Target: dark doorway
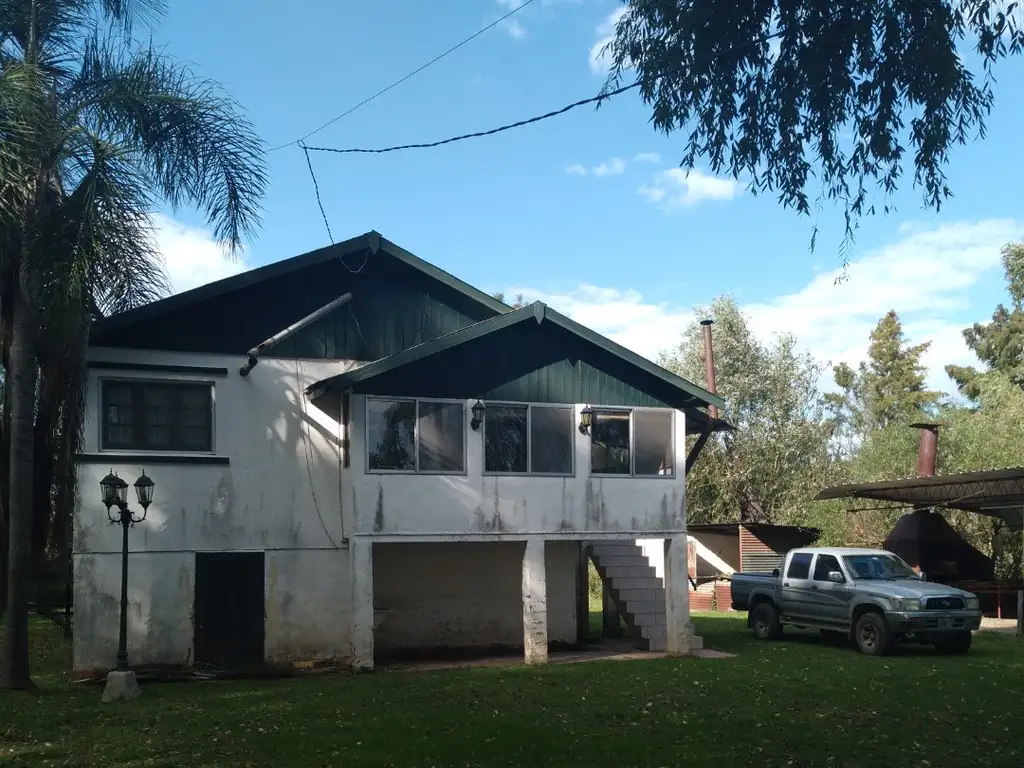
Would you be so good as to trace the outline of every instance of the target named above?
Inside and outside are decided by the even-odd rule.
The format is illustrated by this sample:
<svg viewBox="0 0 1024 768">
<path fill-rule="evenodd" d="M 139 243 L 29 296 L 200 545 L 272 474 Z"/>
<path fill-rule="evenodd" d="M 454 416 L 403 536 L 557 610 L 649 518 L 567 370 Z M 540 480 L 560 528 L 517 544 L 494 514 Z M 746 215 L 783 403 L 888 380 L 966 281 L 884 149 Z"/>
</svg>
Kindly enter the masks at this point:
<svg viewBox="0 0 1024 768">
<path fill-rule="evenodd" d="M 196 664 L 204 664 L 227 670 L 252 670 L 262 666 L 264 659 L 265 621 L 265 575 L 264 552 L 233 552 L 229 553 L 196 553 L 194 609 L 194 655 Z"/>
</svg>

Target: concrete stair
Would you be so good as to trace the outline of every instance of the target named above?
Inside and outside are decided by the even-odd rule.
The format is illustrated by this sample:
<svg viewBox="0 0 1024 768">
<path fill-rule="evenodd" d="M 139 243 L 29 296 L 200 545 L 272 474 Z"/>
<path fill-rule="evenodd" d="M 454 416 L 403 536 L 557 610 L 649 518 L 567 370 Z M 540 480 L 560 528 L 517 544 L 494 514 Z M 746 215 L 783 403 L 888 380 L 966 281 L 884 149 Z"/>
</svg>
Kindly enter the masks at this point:
<svg viewBox="0 0 1024 768">
<path fill-rule="evenodd" d="M 610 593 L 615 604 L 641 648 L 652 651 L 667 651 L 667 630 L 665 592 L 662 579 L 656 576 L 655 568 L 650 565 L 641 548 L 632 541 L 617 542 L 594 542 L 588 545 L 589 554 L 606 588 Z"/>
</svg>

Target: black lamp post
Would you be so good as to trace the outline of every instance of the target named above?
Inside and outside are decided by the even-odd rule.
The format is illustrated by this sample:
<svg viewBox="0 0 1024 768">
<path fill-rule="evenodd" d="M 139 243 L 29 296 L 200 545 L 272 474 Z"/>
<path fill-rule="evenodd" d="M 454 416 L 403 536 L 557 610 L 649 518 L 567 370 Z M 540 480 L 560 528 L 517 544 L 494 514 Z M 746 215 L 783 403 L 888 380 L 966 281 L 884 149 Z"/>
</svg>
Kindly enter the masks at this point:
<svg viewBox="0 0 1024 768">
<path fill-rule="evenodd" d="M 119 637 L 115 671 L 123 673 L 128 671 L 127 640 L 127 613 L 128 529 L 136 523 L 142 522 L 152 501 L 155 483 L 143 472 L 134 485 L 138 501 L 143 510 L 141 516 L 137 516 L 129 509 L 127 501 L 128 484 L 111 471 L 100 483 L 103 503 L 107 510 L 108 517 L 111 523 L 120 524 L 122 528 L 122 557 Z M 116 513 L 112 511 L 116 507 Z"/>
</svg>

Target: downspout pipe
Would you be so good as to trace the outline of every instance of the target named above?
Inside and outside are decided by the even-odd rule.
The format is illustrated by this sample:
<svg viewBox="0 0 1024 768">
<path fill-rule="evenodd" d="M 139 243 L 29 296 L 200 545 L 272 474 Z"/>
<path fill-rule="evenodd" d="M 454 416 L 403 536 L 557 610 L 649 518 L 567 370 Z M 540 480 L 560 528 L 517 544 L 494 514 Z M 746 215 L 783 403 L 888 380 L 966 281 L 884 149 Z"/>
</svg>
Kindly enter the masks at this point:
<svg viewBox="0 0 1024 768">
<path fill-rule="evenodd" d="M 353 294 L 349 292 L 335 299 L 249 350 L 247 354 L 248 362 L 238 370 L 240 375 L 246 377 L 257 364 L 260 356 L 268 349 L 293 335 L 302 329 L 315 322 L 334 310 L 350 302 L 353 298 Z"/>
<path fill-rule="evenodd" d="M 705 319 L 700 321 L 702 329 L 704 348 L 704 357 L 706 381 L 706 388 L 712 394 L 717 394 L 712 337 L 712 326 L 714 321 L 711 319 Z M 712 419 L 718 419 L 719 413 L 717 406 L 713 405 L 709 405 L 709 414 Z"/>
</svg>

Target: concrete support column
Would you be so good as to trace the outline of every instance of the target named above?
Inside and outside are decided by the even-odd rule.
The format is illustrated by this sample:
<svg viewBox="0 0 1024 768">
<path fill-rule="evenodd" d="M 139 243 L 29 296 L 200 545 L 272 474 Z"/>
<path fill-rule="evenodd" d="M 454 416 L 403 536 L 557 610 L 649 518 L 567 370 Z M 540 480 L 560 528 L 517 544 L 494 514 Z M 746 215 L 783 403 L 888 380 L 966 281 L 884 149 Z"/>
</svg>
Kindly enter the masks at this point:
<svg viewBox="0 0 1024 768">
<path fill-rule="evenodd" d="M 700 638 L 695 637 L 690 619 L 688 569 L 688 555 L 687 538 L 684 534 L 665 539 L 665 579 L 667 642 L 667 654 L 677 656 L 687 655 L 701 646 Z"/>
<path fill-rule="evenodd" d="M 526 542 L 522 567 L 522 591 L 524 642 L 524 659 L 526 664 L 542 664 L 548 662 L 548 644 L 545 551 L 545 541 L 541 539 L 531 539 Z"/>
<path fill-rule="evenodd" d="M 576 632 L 578 644 L 585 644 L 589 634 L 589 556 L 587 550 L 587 543 L 579 542 L 578 547 L 576 577 Z"/>
<path fill-rule="evenodd" d="M 352 665 L 354 669 L 374 669 L 374 614 L 372 541 L 361 537 L 351 537 L 350 542 L 350 560 L 352 573 L 351 584 L 352 610 L 351 640 L 352 652 Z"/>
</svg>

